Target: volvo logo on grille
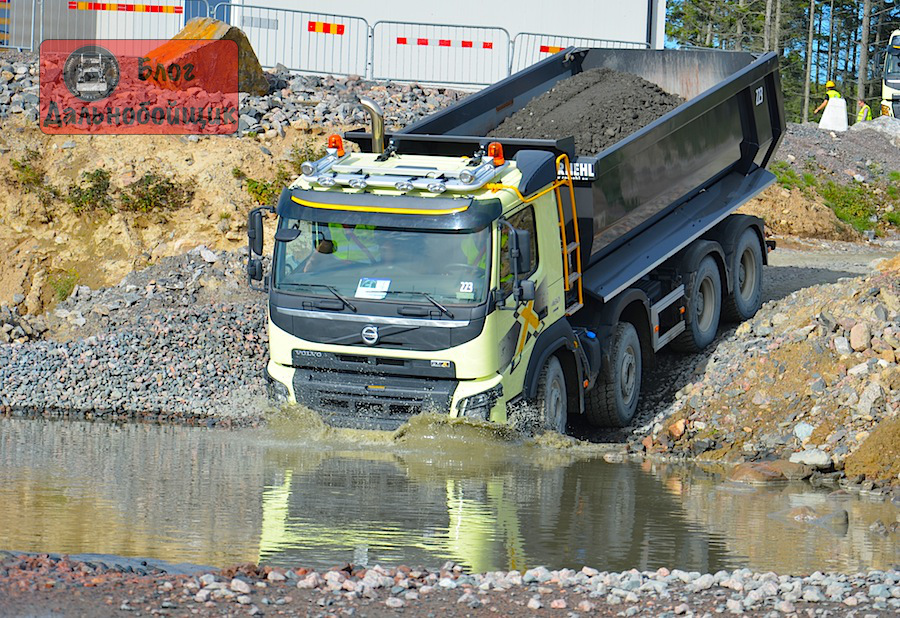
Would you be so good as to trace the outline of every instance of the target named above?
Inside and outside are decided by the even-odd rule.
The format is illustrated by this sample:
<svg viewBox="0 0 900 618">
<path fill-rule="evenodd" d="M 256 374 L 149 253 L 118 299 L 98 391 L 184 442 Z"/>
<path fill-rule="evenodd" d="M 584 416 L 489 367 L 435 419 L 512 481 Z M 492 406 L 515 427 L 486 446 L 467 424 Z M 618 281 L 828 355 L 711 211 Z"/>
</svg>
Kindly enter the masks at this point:
<svg viewBox="0 0 900 618">
<path fill-rule="evenodd" d="M 372 325 L 368 325 L 363 328 L 361 332 L 362 339 L 365 344 L 370 345 L 374 345 L 378 342 L 379 338 L 379 333 L 377 327 Z"/>
</svg>

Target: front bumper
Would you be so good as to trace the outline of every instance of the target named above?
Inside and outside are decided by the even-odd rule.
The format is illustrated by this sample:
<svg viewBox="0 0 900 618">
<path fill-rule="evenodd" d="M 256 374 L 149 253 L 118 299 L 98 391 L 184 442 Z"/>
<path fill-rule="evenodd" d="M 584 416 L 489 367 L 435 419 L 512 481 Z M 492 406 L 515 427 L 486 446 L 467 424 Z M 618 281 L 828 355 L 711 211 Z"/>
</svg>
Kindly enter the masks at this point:
<svg viewBox="0 0 900 618">
<path fill-rule="evenodd" d="M 362 429 L 395 430 L 417 413 L 428 412 L 458 416 L 460 403 L 465 399 L 496 388 L 502 381 L 501 375 L 495 375 L 483 380 L 462 380 L 416 376 L 387 375 L 323 369 L 284 366 L 270 360 L 265 373 L 270 382 L 268 389 L 270 394 L 287 392 L 288 401 L 305 405 L 320 414 L 324 422 L 332 426 Z M 506 397 L 497 400 L 486 416 L 490 421 L 506 423 Z"/>
<path fill-rule="evenodd" d="M 392 430 L 399 427 L 417 413 L 426 412 L 446 413 L 451 407 L 452 398 L 457 386 L 457 380 L 363 374 L 298 368 L 294 370 L 292 385 L 297 403 L 304 405 L 319 413 L 327 424 L 339 427 Z"/>
</svg>

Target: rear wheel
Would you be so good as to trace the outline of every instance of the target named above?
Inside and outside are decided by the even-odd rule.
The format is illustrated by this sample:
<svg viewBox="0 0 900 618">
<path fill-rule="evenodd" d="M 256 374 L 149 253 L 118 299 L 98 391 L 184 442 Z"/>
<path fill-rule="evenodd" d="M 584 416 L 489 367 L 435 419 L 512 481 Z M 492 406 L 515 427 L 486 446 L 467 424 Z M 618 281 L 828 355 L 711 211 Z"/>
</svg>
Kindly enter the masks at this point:
<svg viewBox="0 0 900 618">
<path fill-rule="evenodd" d="M 709 345 L 715 339 L 720 319 L 722 294 L 720 273 L 715 260 L 710 254 L 700 261 L 698 268 L 689 275 L 685 293 L 690 320 L 685 331 L 676 337 L 672 343 L 674 348 L 687 352 L 697 352 Z"/>
<path fill-rule="evenodd" d="M 606 377 L 602 374 L 596 386 L 585 394 L 585 411 L 588 422 L 592 425 L 610 427 L 624 427 L 630 424 L 634 417 L 637 407 L 641 385 L 642 373 L 642 358 L 640 342 L 637 332 L 632 324 L 623 322 L 616 325 L 611 341 L 610 358 L 610 376 Z"/>
<path fill-rule="evenodd" d="M 725 299 L 723 307 L 723 315 L 726 320 L 738 322 L 752 318 L 760 307 L 762 299 L 762 276 L 763 258 L 758 236 L 752 228 L 746 228 L 738 240 L 732 259 L 731 269 L 734 279 L 733 291 Z"/>
</svg>

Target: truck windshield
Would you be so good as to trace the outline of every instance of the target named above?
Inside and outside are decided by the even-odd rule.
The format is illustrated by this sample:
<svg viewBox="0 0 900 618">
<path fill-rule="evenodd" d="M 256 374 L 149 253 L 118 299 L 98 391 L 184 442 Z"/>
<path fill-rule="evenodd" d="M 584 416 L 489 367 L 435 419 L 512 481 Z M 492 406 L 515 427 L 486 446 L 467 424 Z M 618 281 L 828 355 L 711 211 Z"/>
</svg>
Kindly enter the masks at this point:
<svg viewBox="0 0 900 618">
<path fill-rule="evenodd" d="M 434 302 L 450 305 L 475 305 L 484 302 L 487 293 L 490 262 L 490 227 L 474 233 L 453 233 L 432 231 L 385 228 L 363 225 L 347 225 L 283 218 L 280 228 L 296 229 L 300 234 L 293 241 L 276 243 L 273 270 L 274 287 L 283 291 L 332 297 L 335 292 L 352 303 L 354 299 L 379 300 L 434 306 Z"/>
<path fill-rule="evenodd" d="M 900 53 L 897 54 L 893 53 L 888 53 L 885 60 L 885 76 L 888 77 L 895 78 L 900 75 Z"/>
</svg>

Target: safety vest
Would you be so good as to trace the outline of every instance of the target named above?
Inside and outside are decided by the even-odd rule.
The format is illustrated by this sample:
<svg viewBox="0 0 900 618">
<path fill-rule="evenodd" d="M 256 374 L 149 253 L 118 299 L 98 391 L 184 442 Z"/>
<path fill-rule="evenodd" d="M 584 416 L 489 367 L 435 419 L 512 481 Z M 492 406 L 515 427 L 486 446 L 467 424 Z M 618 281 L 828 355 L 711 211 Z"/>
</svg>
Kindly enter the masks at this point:
<svg viewBox="0 0 900 618">
<path fill-rule="evenodd" d="M 467 264 L 483 269 L 486 267 L 487 250 L 483 247 L 477 247 L 472 235 L 466 235 L 462 241 L 461 248 L 466 258 Z M 508 236 L 502 236 L 501 245 L 501 250 L 505 249 L 508 242 Z M 501 278 L 501 282 L 511 281 L 513 277 L 512 273 L 509 273 Z"/>
<path fill-rule="evenodd" d="M 868 121 L 873 119 L 870 107 L 865 103 L 862 108 L 859 109 L 857 117 L 857 122 Z"/>
<path fill-rule="evenodd" d="M 344 228 L 341 224 L 329 223 L 328 225 L 334 247 L 332 255 L 343 260 L 359 262 L 376 262 L 379 254 L 374 238 L 374 226 L 357 225 L 352 228 Z"/>
<path fill-rule="evenodd" d="M 841 94 L 837 91 L 832 89 L 828 89 L 830 90 L 826 90 L 826 94 L 829 99 L 836 98 L 842 98 Z"/>
</svg>

